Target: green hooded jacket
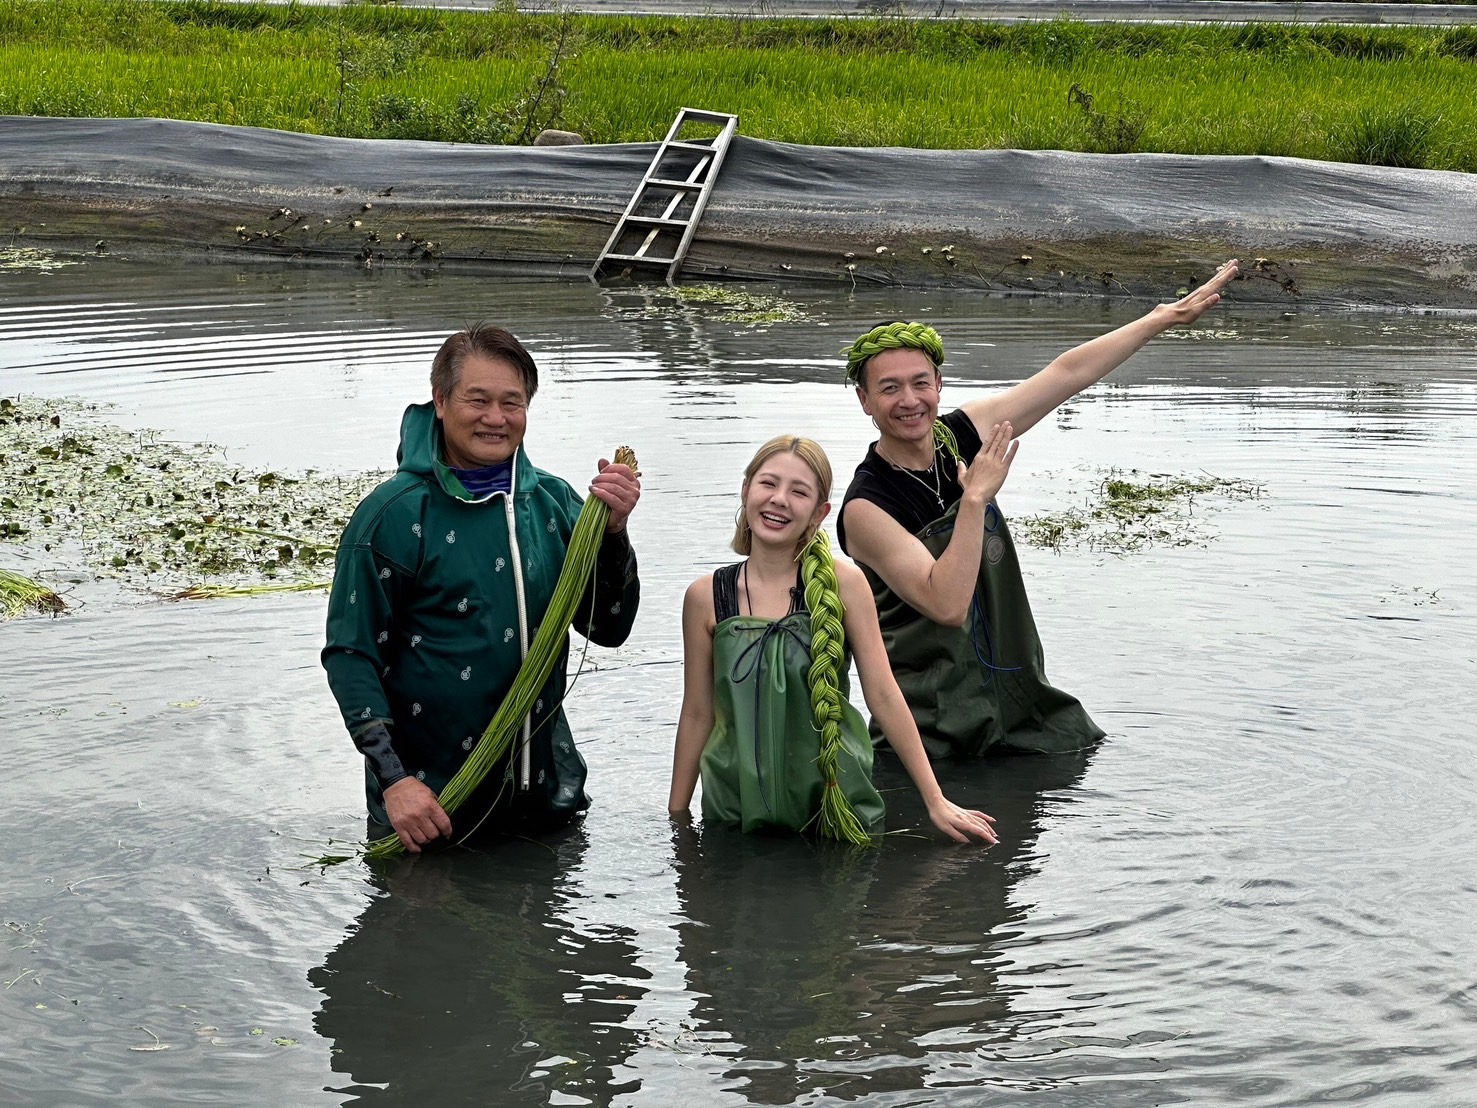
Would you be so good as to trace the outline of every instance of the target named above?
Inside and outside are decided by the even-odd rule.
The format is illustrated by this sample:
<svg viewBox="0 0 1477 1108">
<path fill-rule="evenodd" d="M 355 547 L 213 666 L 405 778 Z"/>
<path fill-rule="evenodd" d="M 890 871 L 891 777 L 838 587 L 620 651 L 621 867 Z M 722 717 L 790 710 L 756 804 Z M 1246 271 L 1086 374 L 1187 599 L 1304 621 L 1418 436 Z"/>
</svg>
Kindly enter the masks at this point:
<svg viewBox="0 0 1477 1108">
<path fill-rule="evenodd" d="M 568 483 L 531 465 L 521 445 L 515 455 L 511 493 L 473 499 L 443 462 L 442 429 L 430 403 L 409 406 L 402 420 L 398 472 L 363 499 L 345 529 L 337 556 L 322 663 L 351 736 L 379 721 L 389 726 L 403 768 L 439 794 L 464 761 L 508 692 L 552 596 L 582 501 Z M 562 707 L 566 684 L 567 644 L 507 760 L 452 817 L 457 836 L 477 826 L 507 830 L 560 824 L 588 807 L 585 762 L 575 746 Z M 625 532 L 605 536 L 597 558 L 595 579 L 572 624 L 600 646 L 619 646 L 629 634 L 640 602 L 636 562 Z M 367 807 L 372 818 L 387 825 L 380 782 L 366 764 Z"/>
</svg>

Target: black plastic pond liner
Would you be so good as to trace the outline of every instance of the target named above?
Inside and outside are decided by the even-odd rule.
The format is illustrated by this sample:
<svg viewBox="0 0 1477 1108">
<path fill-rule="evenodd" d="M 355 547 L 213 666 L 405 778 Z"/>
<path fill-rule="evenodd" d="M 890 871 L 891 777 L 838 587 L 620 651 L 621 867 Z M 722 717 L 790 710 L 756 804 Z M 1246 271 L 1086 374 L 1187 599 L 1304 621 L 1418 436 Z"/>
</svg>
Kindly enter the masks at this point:
<svg viewBox="0 0 1477 1108">
<path fill-rule="evenodd" d="M 729 154 L 684 268 L 686 278 L 773 278 L 1163 298 L 1206 277 L 1225 257 L 1241 257 L 1245 276 L 1231 291 L 1238 302 L 1477 309 L 1477 175 L 1250 156 L 1102 155 L 1047 151 L 824 148 L 737 138 Z M 511 147 L 337 138 L 178 121 L 0 117 L 0 205 L 11 247 L 144 256 L 163 254 L 288 258 L 379 266 L 428 266 L 568 277 L 584 276 L 648 164 L 656 144 Z"/>
</svg>

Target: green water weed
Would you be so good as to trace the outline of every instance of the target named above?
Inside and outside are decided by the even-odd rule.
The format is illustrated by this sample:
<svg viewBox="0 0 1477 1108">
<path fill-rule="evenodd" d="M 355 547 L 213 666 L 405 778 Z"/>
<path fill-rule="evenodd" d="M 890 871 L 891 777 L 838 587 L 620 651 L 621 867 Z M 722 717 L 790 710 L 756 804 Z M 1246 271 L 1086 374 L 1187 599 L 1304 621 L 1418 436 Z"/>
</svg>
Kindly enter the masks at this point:
<svg viewBox="0 0 1477 1108">
<path fill-rule="evenodd" d="M 64 562 L 79 561 L 101 577 L 117 579 L 130 586 L 171 595 L 193 588 L 192 596 L 243 595 L 324 587 L 339 535 L 352 509 L 385 474 L 289 474 L 238 467 L 209 445 L 171 443 L 154 432 L 131 431 L 108 423 L 99 409 L 78 401 L 0 398 L 0 541 L 14 541 Z"/>
<path fill-rule="evenodd" d="M 1259 482 L 1208 475 L 1186 476 L 1111 469 L 1099 472 L 1081 503 L 1060 511 L 1016 517 L 1011 523 L 1013 534 L 1028 545 L 1058 551 L 1075 548 L 1122 555 L 1142 551 L 1153 547 L 1203 545 L 1211 536 L 1203 509 L 1217 509 L 1230 502 L 1257 499 L 1265 490 Z"/>
<path fill-rule="evenodd" d="M 20 247 L 10 247 L 5 249 L 0 249 L 0 271 L 25 271 L 42 273 L 81 263 L 77 260 L 60 257 L 52 251 L 40 248 Z"/>
<path fill-rule="evenodd" d="M 663 289 L 657 295 L 684 303 L 708 305 L 718 310 L 717 319 L 724 322 L 743 323 L 756 326 L 781 322 L 803 322 L 811 317 L 795 302 L 779 295 L 757 294 L 740 288 L 709 284 L 692 284 Z M 660 314 L 662 308 L 647 309 L 651 314 Z"/>
</svg>

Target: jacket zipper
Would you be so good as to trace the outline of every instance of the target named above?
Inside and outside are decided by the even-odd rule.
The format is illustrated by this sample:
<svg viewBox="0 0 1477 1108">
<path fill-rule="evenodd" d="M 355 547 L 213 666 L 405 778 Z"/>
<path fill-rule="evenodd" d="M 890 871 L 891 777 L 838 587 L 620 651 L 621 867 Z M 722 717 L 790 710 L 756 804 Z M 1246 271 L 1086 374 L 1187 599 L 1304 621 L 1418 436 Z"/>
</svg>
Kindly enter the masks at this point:
<svg viewBox="0 0 1477 1108">
<path fill-rule="evenodd" d="M 517 538 L 515 512 L 513 498 L 517 483 L 516 462 L 515 456 L 510 491 L 504 496 L 505 506 L 505 518 L 508 530 L 510 552 L 514 574 L 520 645 L 520 657 L 526 660 L 529 648 L 529 641 L 524 580 L 522 572 L 522 560 Z M 521 790 L 525 792 L 529 790 L 531 781 L 531 716 L 525 716 L 522 725 L 522 740 L 519 758 L 520 765 L 519 782 Z"/>
</svg>

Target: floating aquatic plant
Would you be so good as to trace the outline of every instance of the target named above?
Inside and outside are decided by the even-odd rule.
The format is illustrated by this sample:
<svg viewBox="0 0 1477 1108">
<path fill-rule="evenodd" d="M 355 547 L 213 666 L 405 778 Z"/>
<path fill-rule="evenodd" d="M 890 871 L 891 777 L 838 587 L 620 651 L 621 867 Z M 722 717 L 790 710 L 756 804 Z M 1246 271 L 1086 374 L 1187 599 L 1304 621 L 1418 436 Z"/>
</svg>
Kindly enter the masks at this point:
<svg viewBox="0 0 1477 1108">
<path fill-rule="evenodd" d="M 719 309 L 721 313 L 717 317 L 720 321 L 758 324 L 781 322 L 803 322 L 810 318 L 798 304 L 781 296 L 751 293 L 739 287 L 704 284 L 674 286 L 664 291 L 680 302 L 711 305 Z"/>
<path fill-rule="evenodd" d="M 687 284 L 675 286 L 640 286 L 646 302 L 635 314 L 646 317 L 661 317 L 671 312 L 673 304 L 703 305 L 715 309 L 711 318 L 721 322 L 739 323 L 757 326 L 782 322 L 804 322 L 810 318 L 798 304 L 782 296 L 752 293 L 737 285 Z"/>
<path fill-rule="evenodd" d="M 1155 338 L 1165 338 L 1174 341 L 1234 341 L 1243 339 L 1243 334 L 1239 329 L 1229 328 L 1195 327 L 1168 330 Z"/>
<path fill-rule="evenodd" d="M 66 605 L 60 596 L 52 590 L 31 579 L 7 570 L 0 569 L 0 620 L 8 620 L 33 612 L 56 615 L 65 611 Z"/>
<path fill-rule="evenodd" d="M 1405 585 L 1393 588 L 1378 596 L 1378 601 L 1382 604 L 1393 603 L 1404 606 L 1419 607 L 1438 606 L 1444 604 L 1439 590 L 1423 586 Z"/>
<path fill-rule="evenodd" d="M 30 247 L 10 247 L 0 250 L 0 271 L 13 270 L 20 270 L 36 272 L 47 272 L 67 266 L 81 264 L 80 260 L 59 258 L 54 252 L 46 249 Z"/>
<path fill-rule="evenodd" d="M 79 560 L 98 574 L 140 588 L 198 597 L 324 587 L 341 529 L 357 503 L 384 475 L 291 474 L 233 466 L 216 447 L 168 442 L 156 432 L 127 430 L 107 423 L 98 408 L 74 401 L 0 397 L 0 541 L 19 541 L 63 559 Z"/>
<path fill-rule="evenodd" d="M 1011 523 L 1015 536 L 1025 543 L 1058 551 L 1070 547 L 1082 547 L 1121 555 L 1161 545 L 1180 546 L 1203 544 L 1211 537 L 1202 515 L 1195 514 L 1198 507 L 1260 497 L 1264 488 L 1259 482 L 1202 475 L 1193 477 L 1111 470 L 1099 475 L 1082 505 L 1057 512 L 1016 517 Z"/>
</svg>

